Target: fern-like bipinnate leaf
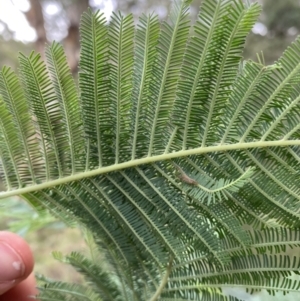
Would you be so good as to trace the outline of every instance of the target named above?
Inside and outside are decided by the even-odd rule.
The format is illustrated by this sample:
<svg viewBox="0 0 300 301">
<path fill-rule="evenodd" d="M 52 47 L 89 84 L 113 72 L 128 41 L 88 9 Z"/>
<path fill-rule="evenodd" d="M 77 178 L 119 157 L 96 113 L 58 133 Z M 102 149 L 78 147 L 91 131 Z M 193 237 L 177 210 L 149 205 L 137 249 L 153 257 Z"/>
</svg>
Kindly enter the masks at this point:
<svg viewBox="0 0 300 301">
<path fill-rule="evenodd" d="M 299 273 L 300 259 L 287 256 L 286 249 L 300 246 L 300 139 L 300 107 L 300 38 L 296 40 L 273 66 L 266 66 L 250 61 L 241 63 L 245 38 L 261 12 L 258 4 L 243 4 L 242 0 L 204 0 L 196 23 L 190 27 L 188 15 L 190 0 L 175 0 L 169 19 L 161 24 L 155 15 L 142 15 L 136 28 L 132 15 L 113 14 L 109 24 L 100 12 L 86 11 L 81 20 L 81 47 L 78 90 L 71 75 L 62 46 L 55 42 L 46 49 L 47 64 L 41 61 L 40 54 L 20 55 L 20 77 L 9 68 L 3 67 L 0 73 L 0 152 L 1 176 L 8 190 L 0 193 L 0 199 L 18 194 L 37 208 L 45 208 L 66 221 L 80 223 L 90 231 L 105 264 L 76 253 L 64 257 L 56 252 L 56 258 L 70 264 L 86 277 L 88 287 L 52 282 L 40 276 L 41 291 L 40 300 L 169 300 L 237 300 L 235 296 L 222 294 L 222 289 L 228 287 L 244 287 L 250 292 L 264 289 L 271 293 L 297 291 L 300 283 L 287 277 Z"/>
</svg>

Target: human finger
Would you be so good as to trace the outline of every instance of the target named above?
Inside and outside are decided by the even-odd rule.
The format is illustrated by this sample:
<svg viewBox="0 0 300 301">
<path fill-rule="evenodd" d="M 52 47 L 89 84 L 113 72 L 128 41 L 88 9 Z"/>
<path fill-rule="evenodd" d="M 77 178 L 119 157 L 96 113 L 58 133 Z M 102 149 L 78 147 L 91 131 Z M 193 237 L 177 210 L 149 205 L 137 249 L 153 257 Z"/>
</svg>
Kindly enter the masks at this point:
<svg viewBox="0 0 300 301">
<path fill-rule="evenodd" d="M 20 283 L 30 275 L 33 269 L 34 262 L 32 253 L 29 246 L 22 238 L 17 235 L 13 233 L 4 231 L 0 231 L 0 296 L 6 292 L 16 286 Z"/>
<path fill-rule="evenodd" d="M 37 296 L 38 292 L 36 288 L 36 283 L 35 278 L 33 273 L 32 273 L 24 280 L 20 282 L 15 286 L 2 295 L 0 295 L 0 301 L 33 301 L 32 296 Z"/>
</svg>

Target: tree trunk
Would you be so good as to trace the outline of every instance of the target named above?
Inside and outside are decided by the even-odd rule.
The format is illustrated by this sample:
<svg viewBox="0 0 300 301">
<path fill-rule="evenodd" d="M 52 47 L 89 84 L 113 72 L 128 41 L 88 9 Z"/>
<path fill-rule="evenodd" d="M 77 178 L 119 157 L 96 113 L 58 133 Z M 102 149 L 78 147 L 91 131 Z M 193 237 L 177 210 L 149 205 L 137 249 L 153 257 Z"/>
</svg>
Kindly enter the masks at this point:
<svg viewBox="0 0 300 301">
<path fill-rule="evenodd" d="M 79 0 L 72 3 L 72 4 L 66 7 L 66 11 L 69 21 L 68 35 L 66 37 L 63 42 L 65 50 L 69 65 L 73 74 L 77 69 L 80 51 L 79 38 L 80 40 L 79 33 L 79 29 L 80 21 L 82 13 L 86 11 L 89 5 L 89 0 Z"/>
<path fill-rule="evenodd" d="M 41 53 L 41 54 L 44 59 L 44 53 L 45 45 L 47 42 L 47 38 L 45 29 L 44 24 L 44 20 L 42 8 L 41 4 L 39 0 L 30 0 L 30 7 L 29 11 L 25 13 L 25 15 L 31 27 L 32 26 L 35 30 L 37 35 L 37 39 L 35 43 L 36 51 Z"/>
</svg>

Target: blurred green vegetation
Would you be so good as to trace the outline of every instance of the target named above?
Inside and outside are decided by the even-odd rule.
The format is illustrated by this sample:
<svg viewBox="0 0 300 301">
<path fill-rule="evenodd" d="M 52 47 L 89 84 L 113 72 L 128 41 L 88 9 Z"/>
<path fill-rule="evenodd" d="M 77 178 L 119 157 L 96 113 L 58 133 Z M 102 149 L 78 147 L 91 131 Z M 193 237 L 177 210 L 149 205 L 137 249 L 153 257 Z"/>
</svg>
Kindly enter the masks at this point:
<svg viewBox="0 0 300 301">
<path fill-rule="evenodd" d="M 17 197 L 12 197 L 2 200 L 1 199 L 0 210 L 0 229 L 5 229 L 7 228 L 23 237 L 25 237 L 28 233 L 36 231 L 43 228 L 49 228 L 60 230 L 66 227 L 64 224 L 56 219 L 51 215 L 45 211 L 40 211 L 38 212 L 31 207 L 24 201 Z"/>
<path fill-rule="evenodd" d="M 19 41 L 16 41 L 12 39 L 8 40 L 5 40 L 1 35 L 0 37 L 0 67 L 4 66 L 10 66 L 13 70 L 17 71 L 18 65 L 18 53 L 21 52 L 25 54 L 29 54 L 34 48 L 34 47 L 33 43 L 29 43 L 25 44 Z"/>
<path fill-rule="evenodd" d="M 16 197 L 12 197 L 1 201 L 0 208 L 0 230 L 9 230 L 14 232 L 25 238 L 30 245 L 34 255 L 35 261 L 35 272 L 39 274 L 45 274 L 48 278 L 59 279 L 72 282 L 82 282 L 82 276 L 75 272 L 69 265 L 65 265 L 62 269 L 62 264 L 54 259 L 51 255 L 52 251 L 56 250 L 66 254 L 76 251 L 87 254 L 89 250 L 85 242 L 84 236 L 79 228 L 68 228 L 61 222 L 45 211 L 38 212 L 31 207 L 23 200 Z"/>
</svg>

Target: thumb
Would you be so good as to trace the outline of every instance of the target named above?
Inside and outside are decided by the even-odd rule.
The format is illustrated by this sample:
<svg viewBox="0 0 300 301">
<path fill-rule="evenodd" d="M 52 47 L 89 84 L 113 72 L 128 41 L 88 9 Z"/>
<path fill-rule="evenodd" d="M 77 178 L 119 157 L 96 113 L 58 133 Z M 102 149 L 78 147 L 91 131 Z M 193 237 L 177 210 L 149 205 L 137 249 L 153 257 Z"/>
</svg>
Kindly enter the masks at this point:
<svg viewBox="0 0 300 301">
<path fill-rule="evenodd" d="M 33 268 L 33 259 L 30 248 L 24 240 L 20 237 L 15 234 L 9 232 L 1 231 L 0 234 L 0 295 L 6 292 L 26 278 L 31 272 Z"/>
</svg>

